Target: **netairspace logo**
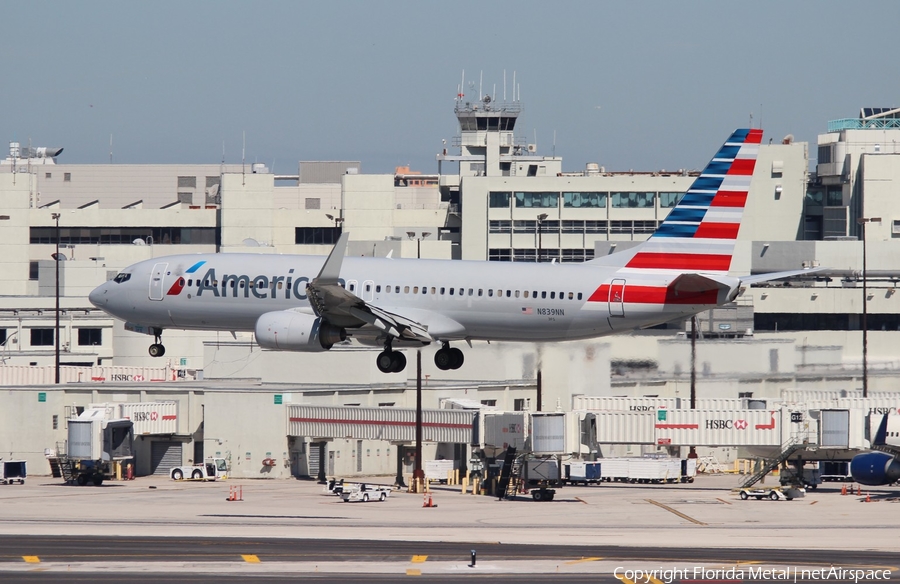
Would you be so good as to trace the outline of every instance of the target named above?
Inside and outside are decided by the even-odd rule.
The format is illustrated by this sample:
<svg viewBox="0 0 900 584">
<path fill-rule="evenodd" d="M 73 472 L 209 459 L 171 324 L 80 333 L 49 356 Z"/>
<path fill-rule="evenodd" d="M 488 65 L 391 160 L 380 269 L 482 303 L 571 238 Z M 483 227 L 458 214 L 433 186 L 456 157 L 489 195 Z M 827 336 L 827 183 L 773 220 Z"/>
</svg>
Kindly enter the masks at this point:
<svg viewBox="0 0 900 584">
<path fill-rule="evenodd" d="M 737 567 L 728 569 L 714 569 L 696 566 L 691 568 L 680 568 L 632 569 L 617 567 L 613 574 L 616 578 L 626 584 L 660 582 L 667 584 L 684 581 L 700 582 L 705 581 L 770 581 L 775 582 L 824 581 L 832 580 L 857 583 L 862 582 L 891 580 L 892 571 L 887 569 L 868 569 L 854 568 L 850 569 L 834 566 L 821 568 L 795 567 L 776 568 L 760 566 Z"/>
</svg>

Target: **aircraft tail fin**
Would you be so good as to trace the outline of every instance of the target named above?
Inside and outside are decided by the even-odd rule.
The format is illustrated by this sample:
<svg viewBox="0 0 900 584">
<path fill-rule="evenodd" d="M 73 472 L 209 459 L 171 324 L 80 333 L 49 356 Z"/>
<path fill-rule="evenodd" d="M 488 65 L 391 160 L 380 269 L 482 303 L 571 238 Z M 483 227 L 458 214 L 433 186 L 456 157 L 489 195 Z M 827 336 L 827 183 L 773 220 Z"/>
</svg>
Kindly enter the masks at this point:
<svg viewBox="0 0 900 584">
<path fill-rule="evenodd" d="M 646 241 L 631 249 L 592 260 L 596 264 L 625 267 L 637 270 L 660 269 L 726 274 L 729 269 L 762 137 L 762 129 L 738 129 L 726 141 L 652 236 Z"/>
</svg>

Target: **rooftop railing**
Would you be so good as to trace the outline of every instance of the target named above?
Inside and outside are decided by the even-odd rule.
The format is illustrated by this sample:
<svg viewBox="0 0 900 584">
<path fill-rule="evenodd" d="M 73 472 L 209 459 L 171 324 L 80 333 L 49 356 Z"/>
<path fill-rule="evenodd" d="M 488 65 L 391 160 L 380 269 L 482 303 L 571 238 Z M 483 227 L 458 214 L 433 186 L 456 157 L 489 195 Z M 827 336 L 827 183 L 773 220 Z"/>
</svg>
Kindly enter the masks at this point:
<svg viewBox="0 0 900 584">
<path fill-rule="evenodd" d="M 868 119 L 852 118 L 842 118 L 844 119 L 833 120 L 828 122 L 828 133 L 845 130 L 878 129 L 896 129 L 900 128 L 900 119 L 896 118 Z"/>
</svg>

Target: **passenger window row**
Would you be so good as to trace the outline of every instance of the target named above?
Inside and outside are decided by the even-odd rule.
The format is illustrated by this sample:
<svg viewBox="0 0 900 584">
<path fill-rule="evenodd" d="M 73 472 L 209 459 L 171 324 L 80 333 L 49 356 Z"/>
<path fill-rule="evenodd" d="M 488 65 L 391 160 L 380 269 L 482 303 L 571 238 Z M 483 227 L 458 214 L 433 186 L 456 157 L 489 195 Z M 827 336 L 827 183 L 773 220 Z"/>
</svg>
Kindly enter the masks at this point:
<svg viewBox="0 0 900 584">
<path fill-rule="evenodd" d="M 472 296 L 494 298 L 508 298 L 576 300 L 582 300 L 583 293 L 549 291 L 498 289 L 483 289 L 447 287 L 407 286 L 375 285 L 375 293 L 416 294 L 424 294 L 458 296 Z M 349 290 L 355 293 L 355 284 L 350 282 Z M 369 292 L 371 288 L 368 284 L 365 291 Z"/>
</svg>

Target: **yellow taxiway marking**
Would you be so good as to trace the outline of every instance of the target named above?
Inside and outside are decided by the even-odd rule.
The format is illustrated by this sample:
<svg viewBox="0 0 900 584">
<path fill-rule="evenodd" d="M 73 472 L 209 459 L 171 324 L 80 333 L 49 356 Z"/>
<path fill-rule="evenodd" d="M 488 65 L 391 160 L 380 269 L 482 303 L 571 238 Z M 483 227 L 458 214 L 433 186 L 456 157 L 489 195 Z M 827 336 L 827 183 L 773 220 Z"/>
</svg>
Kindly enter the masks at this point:
<svg viewBox="0 0 900 584">
<path fill-rule="evenodd" d="M 676 515 L 697 525 L 706 526 L 707 524 L 691 517 L 678 511 L 673 508 L 666 505 L 650 499 L 646 499 L 646 501 L 670 512 Z"/>
<path fill-rule="evenodd" d="M 241 556 L 244 561 L 248 563 L 260 563 L 260 559 L 257 555 L 249 554 L 242 554 Z"/>
<path fill-rule="evenodd" d="M 719 498 L 715 499 L 725 504 L 729 505 L 733 504 L 732 503 L 723 499 Z"/>
<path fill-rule="evenodd" d="M 580 502 L 586 504 L 590 504 L 588 503 L 579 497 L 575 497 L 575 501 L 576 500 Z"/>
<path fill-rule="evenodd" d="M 815 500 L 811 502 L 810 505 L 813 505 L 818 503 L 818 500 Z"/>
<path fill-rule="evenodd" d="M 406 575 L 409 576 L 420 576 L 421 574 L 421 570 L 417 569 L 407 569 L 406 571 Z"/>
<path fill-rule="evenodd" d="M 564 563 L 568 564 L 575 564 L 587 562 L 598 561 L 604 559 L 601 557 L 585 557 L 587 558 L 583 558 L 576 560 L 568 561 Z"/>
<path fill-rule="evenodd" d="M 413 555 L 411 561 L 413 563 L 423 563 L 427 560 L 428 556 L 426 555 Z"/>
<path fill-rule="evenodd" d="M 40 563 L 40 560 L 38 556 L 22 556 L 23 560 L 27 563 Z"/>
</svg>

